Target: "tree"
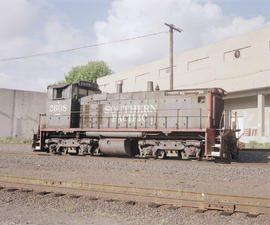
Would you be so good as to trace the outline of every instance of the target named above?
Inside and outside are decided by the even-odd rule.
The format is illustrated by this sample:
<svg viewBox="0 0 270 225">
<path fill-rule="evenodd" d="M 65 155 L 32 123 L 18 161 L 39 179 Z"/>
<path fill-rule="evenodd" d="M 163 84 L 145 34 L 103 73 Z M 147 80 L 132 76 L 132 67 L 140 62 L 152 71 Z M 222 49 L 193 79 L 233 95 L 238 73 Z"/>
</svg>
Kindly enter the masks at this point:
<svg viewBox="0 0 270 225">
<path fill-rule="evenodd" d="M 64 79 L 63 83 L 75 83 L 81 80 L 93 81 L 95 82 L 97 78 L 104 76 L 105 76 L 112 73 L 111 69 L 110 69 L 104 61 L 89 61 L 88 64 L 80 66 L 73 67 L 65 77 L 65 81 Z"/>
</svg>

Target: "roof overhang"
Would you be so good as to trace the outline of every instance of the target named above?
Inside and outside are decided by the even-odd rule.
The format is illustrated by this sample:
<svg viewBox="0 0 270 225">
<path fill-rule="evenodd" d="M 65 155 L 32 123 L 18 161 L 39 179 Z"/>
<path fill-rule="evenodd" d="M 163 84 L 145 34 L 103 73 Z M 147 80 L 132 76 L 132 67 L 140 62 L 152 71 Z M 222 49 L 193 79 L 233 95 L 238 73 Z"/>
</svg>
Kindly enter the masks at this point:
<svg viewBox="0 0 270 225">
<path fill-rule="evenodd" d="M 256 96 L 259 94 L 261 94 L 265 95 L 270 94 L 270 86 L 265 87 L 252 89 L 246 89 L 238 91 L 230 92 L 224 98 L 224 100 L 240 98 Z"/>
</svg>

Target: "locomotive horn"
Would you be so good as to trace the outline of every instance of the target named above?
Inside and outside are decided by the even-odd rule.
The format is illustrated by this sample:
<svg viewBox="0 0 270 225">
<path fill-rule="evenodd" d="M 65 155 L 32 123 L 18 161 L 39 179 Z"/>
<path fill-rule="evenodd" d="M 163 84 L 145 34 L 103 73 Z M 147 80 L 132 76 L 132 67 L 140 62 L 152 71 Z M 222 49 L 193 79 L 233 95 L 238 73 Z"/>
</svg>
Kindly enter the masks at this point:
<svg viewBox="0 0 270 225">
<path fill-rule="evenodd" d="M 122 86 L 123 86 L 122 82 L 120 82 L 117 84 L 117 88 L 116 92 L 118 93 L 122 93 Z"/>
<path fill-rule="evenodd" d="M 153 91 L 153 81 L 148 81 L 147 84 L 147 91 Z"/>
</svg>

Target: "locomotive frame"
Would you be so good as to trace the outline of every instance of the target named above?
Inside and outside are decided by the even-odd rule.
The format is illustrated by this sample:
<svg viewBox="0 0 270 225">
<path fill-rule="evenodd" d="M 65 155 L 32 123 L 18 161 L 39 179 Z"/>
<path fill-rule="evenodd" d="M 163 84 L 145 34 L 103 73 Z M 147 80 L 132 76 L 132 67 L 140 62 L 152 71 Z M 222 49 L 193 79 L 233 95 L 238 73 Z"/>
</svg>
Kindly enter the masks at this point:
<svg viewBox="0 0 270 225">
<path fill-rule="evenodd" d="M 64 152 L 68 153 L 88 155 L 117 155 L 164 158 L 174 156 L 184 159 L 194 158 L 198 159 L 205 158 L 216 158 L 229 160 L 238 158 L 237 139 L 235 135 L 235 130 L 224 128 L 224 103 L 222 98 L 225 94 L 224 90 L 220 88 L 190 89 L 186 90 L 154 91 L 109 94 L 100 92 L 96 83 L 81 81 L 75 84 L 55 85 L 48 86 L 47 114 L 40 114 L 39 132 L 33 137 L 33 149 L 60 154 Z"/>
</svg>

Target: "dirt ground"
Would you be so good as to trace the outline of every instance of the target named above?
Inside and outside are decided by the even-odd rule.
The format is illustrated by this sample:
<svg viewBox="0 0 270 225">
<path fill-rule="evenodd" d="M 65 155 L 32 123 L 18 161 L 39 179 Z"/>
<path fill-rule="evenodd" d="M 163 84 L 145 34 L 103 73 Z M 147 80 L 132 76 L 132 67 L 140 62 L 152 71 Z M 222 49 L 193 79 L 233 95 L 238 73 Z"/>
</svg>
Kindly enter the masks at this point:
<svg viewBox="0 0 270 225">
<path fill-rule="evenodd" d="M 158 160 L 149 159 L 106 157 L 89 157 L 62 155 L 62 156 L 44 153 L 32 152 L 29 145 L 10 145 L 0 145 L 0 175 L 5 175 L 52 179 L 87 182 L 92 183 L 110 184 L 140 187 L 153 187 L 167 189 L 175 189 L 189 191 L 207 192 L 262 197 L 270 197 L 270 164 L 264 163 L 241 163 L 223 164 L 205 161 Z"/>
</svg>

